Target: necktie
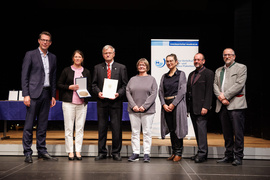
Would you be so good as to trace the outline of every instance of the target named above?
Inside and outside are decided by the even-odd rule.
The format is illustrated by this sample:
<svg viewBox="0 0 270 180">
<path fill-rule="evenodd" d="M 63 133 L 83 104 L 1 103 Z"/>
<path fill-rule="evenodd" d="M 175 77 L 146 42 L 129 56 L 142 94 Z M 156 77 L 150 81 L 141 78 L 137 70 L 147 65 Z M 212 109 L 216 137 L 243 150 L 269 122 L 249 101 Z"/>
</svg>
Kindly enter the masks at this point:
<svg viewBox="0 0 270 180">
<path fill-rule="evenodd" d="M 220 84 L 222 88 L 222 84 L 224 79 L 224 74 L 225 68 L 222 68 L 221 72 L 220 73 Z"/>
<path fill-rule="evenodd" d="M 107 78 L 110 79 L 111 79 L 111 74 L 110 63 L 108 63 L 107 74 Z"/>
</svg>

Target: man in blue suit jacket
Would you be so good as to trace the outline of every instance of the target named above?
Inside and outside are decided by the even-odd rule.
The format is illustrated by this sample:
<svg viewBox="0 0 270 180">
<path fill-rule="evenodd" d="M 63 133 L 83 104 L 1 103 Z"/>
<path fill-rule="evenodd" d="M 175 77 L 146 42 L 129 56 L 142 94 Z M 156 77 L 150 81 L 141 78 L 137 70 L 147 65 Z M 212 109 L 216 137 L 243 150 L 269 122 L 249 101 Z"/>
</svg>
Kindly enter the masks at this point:
<svg viewBox="0 0 270 180">
<path fill-rule="evenodd" d="M 48 116 L 50 108 L 56 104 L 55 96 L 56 86 L 56 62 L 57 60 L 55 55 L 48 52 L 48 49 L 51 44 L 51 35 L 49 32 L 43 31 L 39 36 L 38 42 L 39 46 L 37 49 L 27 52 L 24 58 L 22 66 L 21 82 L 22 84 L 22 93 L 27 110 L 24 128 L 23 137 L 23 145 L 25 158 L 25 162 L 32 163 L 32 154 L 33 152 L 31 148 L 32 144 L 33 136 L 33 123 L 37 117 L 36 145 L 38 153 L 38 157 L 48 160 L 58 160 L 50 156 L 47 151 L 46 144 L 46 133 L 48 121 Z"/>
</svg>

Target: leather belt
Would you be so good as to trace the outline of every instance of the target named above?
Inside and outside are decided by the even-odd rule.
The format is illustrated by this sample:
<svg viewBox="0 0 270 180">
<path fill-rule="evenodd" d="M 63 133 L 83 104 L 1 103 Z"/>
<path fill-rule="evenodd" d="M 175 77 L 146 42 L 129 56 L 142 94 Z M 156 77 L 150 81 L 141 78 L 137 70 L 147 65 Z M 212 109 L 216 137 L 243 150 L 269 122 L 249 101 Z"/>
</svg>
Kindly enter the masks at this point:
<svg viewBox="0 0 270 180">
<path fill-rule="evenodd" d="M 165 100 L 168 100 L 173 99 L 177 96 L 171 96 L 167 97 L 164 97 Z"/>
</svg>

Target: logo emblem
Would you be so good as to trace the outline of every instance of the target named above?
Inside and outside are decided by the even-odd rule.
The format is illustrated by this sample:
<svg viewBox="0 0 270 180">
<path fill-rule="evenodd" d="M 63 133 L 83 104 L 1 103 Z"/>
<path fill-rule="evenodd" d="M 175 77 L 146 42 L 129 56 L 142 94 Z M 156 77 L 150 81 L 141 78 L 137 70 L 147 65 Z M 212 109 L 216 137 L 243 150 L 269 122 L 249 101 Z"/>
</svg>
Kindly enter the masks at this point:
<svg viewBox="0 0 270 180">
<path fill-rule="evenodd" d="M 162 59 L 164 60 L 157 60 L 156 59 L 155 64 L 158 68 L 162 68 L 165 64 L 165 58 Z"/>
</svg>

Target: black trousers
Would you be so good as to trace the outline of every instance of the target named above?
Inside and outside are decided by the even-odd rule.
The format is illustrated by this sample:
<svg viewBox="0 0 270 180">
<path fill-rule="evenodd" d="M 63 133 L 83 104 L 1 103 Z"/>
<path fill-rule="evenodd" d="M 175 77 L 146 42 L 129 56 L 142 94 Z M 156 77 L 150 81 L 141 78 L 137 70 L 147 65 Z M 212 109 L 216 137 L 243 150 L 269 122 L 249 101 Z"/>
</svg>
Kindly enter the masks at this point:
<svg viewBox="0 0 270 180">
<path fill-rule="evenodd" d="M 165 110 L 165 116 L 166 122 L 170 132 L 170 136 L 171 142 L 173 153 L 175 155 L 182 156 L 183 148 L 183 139 L 178 139 L 178 138 L 175 132 L 176 128 L 176 106 L 172 112 L 166 112 Z M 165 103 L 168 105 L 172 103 L 174 99 L 169 99 L 171 100 L 165 100 Z"/>
<path fill-rule="evenodd" d="M 25 120 L 23 135 L 23 142 L 24 154 L 25 156 L 30 155 L 32 155 L 33 152 L 31 148 L 33 139 L 33 124 L 37 117 L 37 119 L 36 142 L 36 146 L 38 153 L 39 154 L 43 154 L 47 153 L 46 142 L 46 134 L 48 122 L 48 118 L 50 107 L 51 97 L 50 90 L 46 90 L 44 88 L 39 98 L 33 99 L 35 98 L 32 98 L 30 103 L 30 107 L 27 107 L 26 119 Z"/>
<path fill-rule="evenodd" d="M 98 107 L 98 131 L 99 135 L 98 142 L 98 150 L 99 154 L 104 154 L 104 155 L 108 153 L 106 146 L 108 128 L 109 122 L 109 118 L 110 120 L 111 127 L 112 133 L 112 155 L 120 154 L 120 153 L 122 146 L 122 108 L 114 108 L 107 106 L 109 107 Z"/>
<path fill-rule="evenodd" d="M 208 155 L 208 151 L 207 134 L 207 127 L 208 113 L 205 115 L 204 116 L 200 115 L 196 115 L 193 113 L 193 109 L 191 105 L 191 109 L 190 114 L 193 125 L 194 130 L 198 147 L 197 155 L 200 157 L 205 157 L 206 159 Z"/>
<path fill-rule="evenodd" d="M 222 126 L 222 127 L 225 143 L 226 152 L 225 150 L 225 156 L 230 157 L 234 157 L 237 159 L 243 159 L 244 153 L 243 155 L 244 147 L 244 132 L 245 114 L 245 110 L 241 109 L 237 110 L 227 110 L 226 106 L 223 105 L 221 109 L 219 114 Z"/>
</svg>

